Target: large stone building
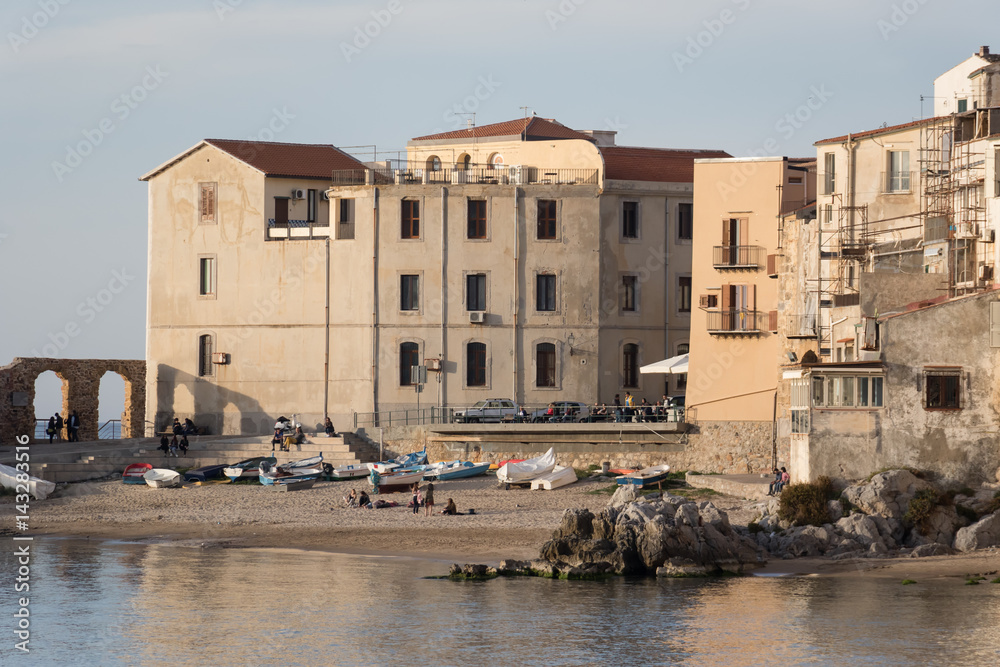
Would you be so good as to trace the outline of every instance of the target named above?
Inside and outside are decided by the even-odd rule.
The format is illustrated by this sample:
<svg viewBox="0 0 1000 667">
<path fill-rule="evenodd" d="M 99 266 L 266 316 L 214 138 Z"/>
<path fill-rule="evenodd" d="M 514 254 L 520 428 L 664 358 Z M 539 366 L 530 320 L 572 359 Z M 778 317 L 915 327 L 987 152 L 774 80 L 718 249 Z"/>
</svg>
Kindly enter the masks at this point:
<svg viewBox="0 0 1000 667">
<path fill-rule="evenodd" d="M 549 119 L 529 118 L 411 140 L 405 162 L 364 164 L 330 146 L 204 141 L 142 177 L 150 183 L 150 248 L 148 333 L 149 413 L 159 421 L 186 413 L 222 432 L 267 432 L 278 414 L 296 413 L 311 428 L 328 414 L 344 426 L 353 414 L 435 405 L 461 407 L 489 397 L 505 397 L 530 406 L 560 399 L 609 402 L 625 389 L 655 401 L 666 390 L 661 377 L 640 376 L 639 366 L 686 350 L 691 301 L 692 175 L 694 158 L 727 156 L 725 152 L 618 147 L 611 132 L 577 132 Z M 420 395 L 413 384 L 412 366 L 426 366 L 430 372 Z"/>
</svg>

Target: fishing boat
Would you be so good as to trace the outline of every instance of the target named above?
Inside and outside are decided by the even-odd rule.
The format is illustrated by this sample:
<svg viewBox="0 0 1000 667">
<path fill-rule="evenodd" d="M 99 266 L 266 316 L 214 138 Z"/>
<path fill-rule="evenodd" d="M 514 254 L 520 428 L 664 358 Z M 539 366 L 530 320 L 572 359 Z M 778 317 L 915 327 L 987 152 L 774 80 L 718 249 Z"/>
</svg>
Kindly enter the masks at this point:
<svg viewBox="0 0 1000 667">
<path fill-rule="evenodd" d="M 153 468 L 145 473 L 143 477 L 147 485 L 154 488 L 163 488 L 176 486 L 180 484 L 181 476 L 177 471 L 159 468 Z"/>
<path fill-rule="evenodd" d="M 122 480 L 124 484 L 135 484 L 146 485 L 143 475 L 148 471 L 153 469 L 153 465 L 146 463 L 134 463 L 128 465 L 122 473 Z"/>
<path fill-rule="evenodd" d="M 28 475 L 25 482 L 26 473 L 15 468 L 0 464 L 0 483 L 4 487 L 14 490 L 18 494 L 24 493 L 26 488 L 28 493 L 37 500 L 45 500 L 55 489 L 56 483 Z"/>
<path fill-rule="evenodd" d="M 424 479 L 436 479 L 440 481 L 471 477 L 483 474 L 490 468 L 491 462 L 485 462 L 475 463 L 466 461 L 467 462 L 457 462 L 445 467 L 425 472 Z"/>
<path fill-rule="evenodd" d="M 426 449 L 415 452 L 386 461 L 365 464 L 369 470 L 375 470 L 381 475 L 401 469 L 412 469 L 418 466 L 427 464 L 427 460 Z"/>
<path fill-rule="evenodd" d="M 378 493 L 389 493 L 408 490 L 413 484 L 421 481 L 423 477 L 423 471 L 418 470 L 410 472 L 392 472 L 379 476 L 378 485 Z"/>
<path fill-rule="evenodd" d="M 507 462 L 497 470 L 497 478 L 502 483 L 527 483 L 536 478 L 551 472 L 555 466 L 555 458 L 554 449 L 550 448 L 546 453 L 538 457 L 527 459 L 517 463 L 513 462 Z"/>
<path fill-rule="evenodd" d="M 619 485 L 631 485 L 638 486 L 642 488 L 653 486 L 662 482 L 666 479 L 670 469 L 670 465 L 663 465 L 653 466 L 616 477 L 616 483 Z"/>
<path fill-rule="evenodd" d="M 309 479 L 315 479 L 324 474 L 322 463 L 322 453 L 316 456 L 285 464 L 274 466 L 265 461 L 260 464 L 258 476 L 261 484 L 268 486 Z"/>
<path fill-rule="evenodd" d="M 576 482 L 577 478 L 575 470 L 571 467 L 557 465 L 551 472 L 536 478 L 531 481 L 531 490 L 551 490 L 565 486 Z"/>
<path fill-rule="evenodd" d="M 341 480 L 356 479 L 366 477 L 370 474 L 369 468 L 365 465 L 349 465 L 332 468 L 328 473 L 331 478 L 335 480 Z"/>
<path fill-rule="evenodd" d="M 205 466 L 184 473 L 183 478 L 185 482 L 206 482 L 213 479 L 220 479 L 224 477 L 224 470 L 228 467 L 224 464 L 211 465 Z"/>
<path fill-rule="evenodd" d="M 266 457 L 260 456 L 244 460 L 225 468 L 222 473 L 233 482 L 243 478 L 251 478 L 259 476 L 259 470 L 261 462 L 266 462 L 273 466 L 277 463 L 275 457 Z"/>
</svg>

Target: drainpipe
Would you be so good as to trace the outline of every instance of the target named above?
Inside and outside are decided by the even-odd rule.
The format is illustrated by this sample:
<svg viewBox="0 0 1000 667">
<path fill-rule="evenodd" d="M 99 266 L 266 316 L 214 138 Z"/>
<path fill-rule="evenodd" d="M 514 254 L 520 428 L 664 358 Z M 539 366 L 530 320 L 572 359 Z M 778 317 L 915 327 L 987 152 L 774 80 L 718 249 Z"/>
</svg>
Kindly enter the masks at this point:
<svg viewBox="0 0 1000 667">
<path fill-rule="evenodd" d="M 373 187 L 373 226 L 372 235 L 373 239 L 372 262 L 373 269 L 372 276 L 373 285 L 372 296 L 372 366 L 371 370 L 372 382 L 372 412 L 378 414 L 378 320 L 377 316 L 378 306 L 378 264 L 377 257 L 379 217 L 379 188 Z"/>
<path fill-rule="evenodd" d="M 326 276 L 325 283 L 325 341 L 324 364 L 324 419 L 329 417 L 328 406 L 329 408 L 329 376 L 330 354 L 330 295 L 331 289 L 330 285 L 331 273 L 330 240 L 328 236 L 325 242 L 325 272 Z"/>
<path fill-rule="evenodd" d="M 448 315 L 447 298 L 447 187 L 441 186 L 441 257 L 440 262 L 441 266 L 440 283 L 441 318 L 440 347 L 441 368 L 438 373 L 438 407 L 444 407 L 446 400 L 446 389 L 443 382 L 444 378 L 444 360 L 446 356 L 447 344 L 447 319 Z"/>
<path fill-rule="evenodd" d="M 514 239 L 513 268 L 513 285 L 514 293 L 512 324 L 512 397 L 516 405 L 520 405 L 523 397 L 518 395 L 518 374 L 517 367 L 518 351 L 517 328 L 519 293 L 518 271 L 519 249 L 518 200 L 519 188 L 515 184 L 513 197 L 514 209 L 514 223 L 513 227 Z"/>
</svg>

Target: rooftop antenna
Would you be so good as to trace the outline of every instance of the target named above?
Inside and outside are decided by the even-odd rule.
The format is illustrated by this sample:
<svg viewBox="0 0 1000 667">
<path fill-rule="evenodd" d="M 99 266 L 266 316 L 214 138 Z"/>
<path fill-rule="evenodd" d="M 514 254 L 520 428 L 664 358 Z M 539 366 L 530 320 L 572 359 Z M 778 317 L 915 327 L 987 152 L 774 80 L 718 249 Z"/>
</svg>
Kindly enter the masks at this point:
<svg viewBox="0 0 1000 667">
<path fill-rule="evenodd" d="M 465 113 L 457 113 L 456 116 L 467 116 L 466 121 L 468 131 L 472 134 L 473 144 L 473 160 L 476 160 L 477 146 L 476 136 L 474 131 L 476 127 L 476 112 L 467 112 Z"/>
<path fill-rule="evenodd" d="M 526 106 L 521 106 L 520 109 L 524 110 L 524 119 L 527 121 L 528 118 L 530 107 Z M 526 141 L 526 132 L 528 123 L 526 122 L 522 131 L 522 141 Z M 536 115 L 532 110 L 532 116 Z"/>
</svg>

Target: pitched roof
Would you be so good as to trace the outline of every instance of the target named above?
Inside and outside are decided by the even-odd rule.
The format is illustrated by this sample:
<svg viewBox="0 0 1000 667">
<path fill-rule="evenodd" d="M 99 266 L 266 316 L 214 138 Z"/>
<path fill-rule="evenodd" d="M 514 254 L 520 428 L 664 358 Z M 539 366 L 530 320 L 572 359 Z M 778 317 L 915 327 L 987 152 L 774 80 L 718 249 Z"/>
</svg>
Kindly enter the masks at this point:
<svg viewBox="0 0 1000 667">
<path fill-rule="evenodd" d="M 717 150 L 683 149 L 668 149 L 618 146 L 606 146 L 599 148 L 605 160 L 605 179 L 641 181 L 687 183 L 693 182 L 694 160 L 708 158 L 728 158 L 733 156 L 724 151 Z"/>
<path fill-rule="evenodd" d="M 332 145 L 324 144 L 304 144 L 269 142 L 249 140 L 205 139 L 195 146 L 142 176 L 139 180 L 148 180 L 206 145 L 211 145 L 269 176 L 329 180 L 334 170 L 364 169 L 365 165 Z"/>
<path fill-rule="evenodd" d="M 590 136 L 574 130 L 553 119 L 547 119 L 534 116 L 530 117 L 466 129 L 447 132 L 413 138 L 412 141 L 485 138 L 523 135 L 525 140 L 580 139 L 590 141 L 595 141 Z"/>
<path fill-rule="evenodd" d="M 884 127 L 872 130 L 821 140 L 814 143 L 814 145 L 820 145 L 830 143 L 841 143 L 847 140 L 849 135 L 852 140 L 866 138 L 917 127 L 937 121 L 945 120 L 949 117 L 933 117 L 897 125 Z"/>
</svg>

